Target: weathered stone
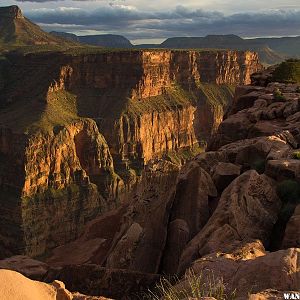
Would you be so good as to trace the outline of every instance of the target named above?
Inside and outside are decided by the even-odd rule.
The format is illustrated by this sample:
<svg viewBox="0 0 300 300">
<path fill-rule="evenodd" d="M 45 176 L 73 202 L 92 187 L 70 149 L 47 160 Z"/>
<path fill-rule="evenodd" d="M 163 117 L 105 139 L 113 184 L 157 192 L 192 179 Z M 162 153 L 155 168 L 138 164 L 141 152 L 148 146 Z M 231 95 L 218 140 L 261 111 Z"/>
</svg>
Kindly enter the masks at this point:
<svg viewBox="0 0 300 300">
<path fill-rule="evenodd" d="M 78 300 L 109 300 L 108 298 L 100 297 L 91 297 L 76 293 L 74 295 L 66 289 L 64 283 L 60 282 L 56 280 L 52 284 L 48 284 L 37 281 L 33 281 L 18 273 L 14 271 L 1 269 L 0 272 L 0 300 L 8 300 L 6 299 L 14 300 Z"/>
<path fill-rule="evenodd" d="M 208 256 L 196 261 L 192 266 L 192 270 L 197 274 L 203 274 L 203 277 L 210 272 L 214 274 L 215 278 L 222 278 L 228 292 L 236 291 L 236 295 L 238 299 L 245 299 L 249 292 L 254 293 L 262 292 L 264 290 L 276 287 L 277 290 L 282 291 L 296 290 L 299 288 L 300 280 L 300 262 L 299 258 L 300 254 L 300 249 L 296 248 L 291 248 L 291 249 L 276 251 L 253 259 L 243 260 L 236 260 L 231 257 L 227 258 L 224 256 Z"/>
<path fill-rule="evenodd" d="M 300 160 L 292 159 L 283 159 L 281 160 L 269 160 L 266 165 L 266 168 L 265 173 L 269 176 L 279 181 L 287 179 L 300 179 Z"/>
<path fill-rule="evenodd" d="M 181 257 L 179 265 L 178 272 L 181 273 L 190 265 L 193 260 L 206 254 L 218 251 L 232 251 L 245 239 L 259 239 L 263 241 L 264 245 L 268 246 L 271 231 L 274 225 L 277 220 L 277 216 L 281 207 L 281 202 L 276 194 L 276 190 L 273 180 L 264 175 L 259 175 L 256 171 L 252 170 L 243 174 L 234 180 L 223 192 L 217 208 L 203 229 L 193 238 L 184 251 Z"/>
<path fill-rule="evenodd" d="M 283 240 L 282 244 L 282 248 L 284 249 L 294 247 L 299 247 L 300 249 L 300 205 L 296 206 L 295 210 L 292 216 L 288 222 L 286 226 Z"/>
<path fill-rule="evenodd" d="M 213 176 L 212 178 L 219 193 L 223 193 L 222 192 L 235 178 L 239 176 L 241 171 L 241 167 L 230 163 L 224 163 L 220 162 L 220 163 L 216 165 Z"/>
</svg>

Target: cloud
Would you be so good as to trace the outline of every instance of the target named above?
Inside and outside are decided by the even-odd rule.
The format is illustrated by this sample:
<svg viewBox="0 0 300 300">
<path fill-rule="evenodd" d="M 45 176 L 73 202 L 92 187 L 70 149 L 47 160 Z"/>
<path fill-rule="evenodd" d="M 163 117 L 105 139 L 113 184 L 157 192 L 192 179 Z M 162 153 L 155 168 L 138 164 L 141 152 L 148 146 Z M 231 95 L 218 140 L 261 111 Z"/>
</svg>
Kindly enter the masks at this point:
<svg viewBox="0 0 300 300">
<path fill-rule="evenodd" d="M 33 2 L 38 3 L 51 2 L 66 1 L 68 0 L 14 0 L 17 2 Z M 95 2 L 99 1 L 104 2 L 109 2 L 105 0 L 71 0 L 74 1 L 82 2 L 86 2 L 90 1 L 89 2 L 93 1 Z M 111 0 L 113 1 L 115 0 Z"/>
<path fill-rule="evenodd" d="M 110 2 L 92 10 L 86 8 L 70 7 L 44 8 L 34 9 L 28 12 L 27 16 L 34 21 L 44 26 L 47 30 L 51 30 L 51 23 L 57 31 L 60 23 L 62 32 L 68 25 L 68 32 L 78 32 L 78 27 L 82 32 L 89 31 L 94 31 L 123 34 L 131 39 L 158 38 L 164 38 L 176 36 L 203 36 L 209 34 L 237 34 L 243 36 L 299 35 L 300 35 L 300 9 L 296 8 L 280 9 L 275 9 L 256 12 L 238 13 L 225 16 L 222 12 L 199 9 L 193 9 L 180 5 L 169 11 L 165 10 L 140 10 L 133 5 L 129 5 Z"/>
</svg>

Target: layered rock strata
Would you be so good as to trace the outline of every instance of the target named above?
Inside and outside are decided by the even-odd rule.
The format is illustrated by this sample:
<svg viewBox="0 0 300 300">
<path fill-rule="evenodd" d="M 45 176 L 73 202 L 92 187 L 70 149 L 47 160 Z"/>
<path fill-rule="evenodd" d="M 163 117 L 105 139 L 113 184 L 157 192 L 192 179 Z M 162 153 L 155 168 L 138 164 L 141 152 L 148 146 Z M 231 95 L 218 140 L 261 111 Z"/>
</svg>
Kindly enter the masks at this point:
<svg viewBox="0 0 300 300">
<path fill-rule="evenodd" d="M 211 133 L 216 130 L 232 96 L 232 85 L 249 83 L 251 73 L 261 68 L 256 54 L 249 52 L 223 51 L 126 51 L 89 54 L 74 54 L 70 49 L 70 53 L 35 53 L 23 55 L 10 52 L 1 63 L 1 72 L 7 76 L 1 76 L 0 112 L 1 116 L 0 161 L 1 218 L 0 241 L 0 257 L 18 253 L 35 256 L 44 254 L 46 250 L 65 243 L 79 236 L 83 230 L 83 225 L 96 216 L 115 207 L 133 197 L 145 165 L 150 164 L 153 159 L 166 158 L 180 165 L 203 147 Z M 205 116 L 202 111 L 210 112 Z"/>
</svg>

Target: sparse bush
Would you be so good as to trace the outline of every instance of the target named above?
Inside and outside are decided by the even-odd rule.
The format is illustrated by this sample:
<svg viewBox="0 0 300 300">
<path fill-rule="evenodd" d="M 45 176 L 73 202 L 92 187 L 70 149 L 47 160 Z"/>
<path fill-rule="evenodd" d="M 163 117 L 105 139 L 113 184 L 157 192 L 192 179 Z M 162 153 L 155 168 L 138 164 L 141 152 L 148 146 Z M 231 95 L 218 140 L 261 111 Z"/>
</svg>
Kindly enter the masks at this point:
<svg viewBox="0 0 300 300">
<path fill-rule="evenodd" d="M 277 193 L 281 200 L 286 203 L 288 202 L 293 203 L 300 203 L 300 185 L 297 181 L 289 179 L 290 180 L 285 180 L 280 183 L 277 188 Z"/>
<path fill-rule="evenodd" d="M 293 153 L 292 157 L 295 159 L 300 159 L 300 151 L 297 151 Z"/>
<path fill-rule="evenodd" d="M 254 161 L 251 165 L 251 169 L 254 169 L 255 170 L 260 174 L 264 173 L 265 169 L 265 159 L 258 159 Z"/>
<path fill-rule="evenodd" d="M 235 299 L 235 292 L 227 292 L 226 287 L 224 283 L 222 278 L 216 278 L 212 273 L 208 275 L 204 276 L 203 274 L 195 274 L 192 270 L 185 275 L 184 280 L 180 281 L 178 278 L 174 278 L 174 280 L 169 280 L 165 278 L 161 278 L 159 282 L 157 283 L 154 291 L 150 291 L 144 295 L 142 299 L 153 300 L 157 300 L 161 299 L 166 300 L 181 300 L 191 298 L 201 299 L 203 297 L 213 297 L 219 300 L 231 300 Z"/>
<path fill-rule="evenodd" d="M 276 88 L 273 93 L 273 95 L 275 99 L 275 100 L 280 101 L 284 101 L 285 99 L 285 98 L 282 93 L 278 88 Z"/>
<path fill-rule="evenodd" d="M 300 83 L 300 60 L 298 59 L 290 59 L 280 64 L 275 70 L 273 74 L 273 79 L 276 81 L 288 83 Z"/>
</svg>

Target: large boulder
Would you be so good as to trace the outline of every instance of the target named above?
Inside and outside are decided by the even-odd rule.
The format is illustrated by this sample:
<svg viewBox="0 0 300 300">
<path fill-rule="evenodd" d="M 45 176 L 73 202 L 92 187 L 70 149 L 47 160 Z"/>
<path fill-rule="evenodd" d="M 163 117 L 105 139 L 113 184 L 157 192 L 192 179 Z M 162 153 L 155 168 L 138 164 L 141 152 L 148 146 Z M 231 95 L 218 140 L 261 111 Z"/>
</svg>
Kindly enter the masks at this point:
<svg viewBox="0 0 300 300">
<path fill-rule="evenodd" d="M 219 162 L 216 166 L 214 170 L 214 173 L 212 178 L 219 193 L 220 193 L 236 178 L 240 175 L 241 171 L 241 166 L 240 166 L 230 163 Z"/>
<path fill-rule="evenodd" d="M 163 272 L 170 274 L 174 274 L 176 271 L 181 253 L 186 245 L 203 227 L 207 222 L 210 216 L 210 198 L 217 197 L 217 191 L 210 175 L 195 162 L 191 162 L 184 167 L 178 177 L 175 194 L 170 217 L 170 223 L 168 227 L 168 235 L 163 258 L 162 263 Z"/>
<path fill-rule="evenodd" d="M 269 245 L 272 229 L 277 220 L 281 206 L 281 202 L 276 193 L 276 187 L 274 181 L 265 175 L 259 175 L 255 170 L 251 170 L 244 173 L 233 181 L 223 192 L 217 208 L 208 222 L 204 227 L 189 243 L 184 250 L 179 262 L 178 272 L 181 273 L 196 259 L 207 254 L 219 251 L 232 251 L 242 242 L 248 239 L 260 239 L 266 247 Z"/>
<path fill-rule="evenodd" d="M 56 280 L 52 284 L 48 284 L 37 281 L 30 280 L 21 274 L 14 271 L 2 269 L 0 271 L 0 300 L 66 300 L 104 300 L 108 298 L 99 297 L 91 297 L 87 296 L 77 293 L 73 294 L 66 289 L 64 283 Z"/>
<path fill-rule="evenodd" d="M 287 179 L 299 179 L 300 182 L 300 160 L 294 159 L 283 159 L 281 160 L 269 160 L 266 165 L 266 169 L 265 173 L 269 176 L 279 181 Z"/>
<path fill-rule="evenodd" d="M 291 249 L 277 251 L 251 259 L 244 260 L 240 259 L 237 260 L 231 256 L 227 256 L 223 254 L 215 254 L 207 256 L 195 261 L 191 269 L 195 274 L 201 274 L 205 278 L 209 278 L 208 275 L 212 274 L 217 278 L 222 278 L 223 281 L 228 293 L 235 292 L 238 299 L 246 299 L 249 293 L 257 293 L 274 288 L 279 291 L 287 291 L 298 290 L 300 285 L 300 248 L 289 248 Z M 261 298 L 252 298 L 256 300 Z"/>
</svg>

